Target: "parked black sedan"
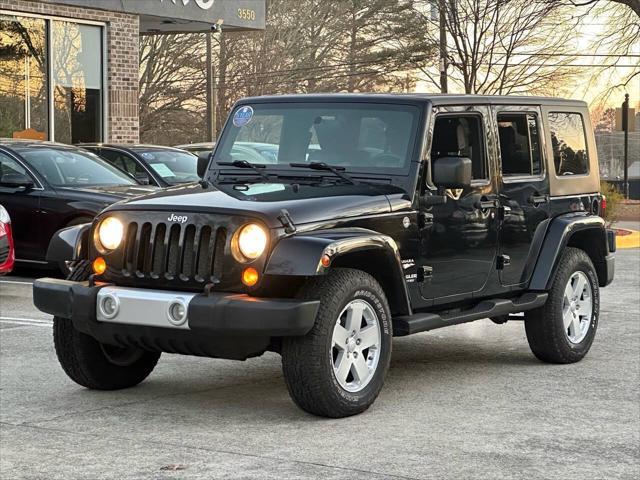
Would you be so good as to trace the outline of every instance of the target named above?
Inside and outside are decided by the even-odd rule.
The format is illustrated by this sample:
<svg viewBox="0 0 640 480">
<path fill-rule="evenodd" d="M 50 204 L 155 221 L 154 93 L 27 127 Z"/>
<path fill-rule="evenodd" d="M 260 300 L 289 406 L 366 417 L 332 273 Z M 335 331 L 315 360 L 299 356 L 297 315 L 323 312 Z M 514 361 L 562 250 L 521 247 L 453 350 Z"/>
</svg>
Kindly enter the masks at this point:
<svg viewBox="0 0 640 480">
<path fill-rule="evenodd" d="M 129 173 L 142 183 L 165 188 L 171 186 L 200 180 L 197 174 L 197 156 L 177 148 L 149 145 L 122 145 L 97 143 L 99 144 L 82 144 L 78 145 L 97 154 L 119 168 Z"/>
<path fill-rule="evenodd" d="M 64 227 L 90 222 L 97 213 L 107 206 L 119 200 L 154 191 L 155 187 L 141 185 L 132 177 L 92 153 L 76 147 L 49 142 L 6 140 L 0 139 L 0 202 L 9 213 L 12 222 L 17 262 L 47 266 L 46 255 L 50 240 L 54 233 Z"/>
</svg>

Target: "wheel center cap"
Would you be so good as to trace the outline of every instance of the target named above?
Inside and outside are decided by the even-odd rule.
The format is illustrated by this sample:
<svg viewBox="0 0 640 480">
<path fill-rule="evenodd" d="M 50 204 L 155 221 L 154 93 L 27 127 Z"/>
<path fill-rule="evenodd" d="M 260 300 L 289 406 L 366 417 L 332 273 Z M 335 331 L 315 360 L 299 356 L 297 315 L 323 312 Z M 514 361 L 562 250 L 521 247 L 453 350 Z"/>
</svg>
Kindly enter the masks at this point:
<svg viewBox="0 0 640 480">
<path fill-rule="evenodd" d="M 576 303 L 575 301 L 571 301 L 570 306 L 571 311 L 575 311 L 576 309 Z"/>
<path fill-rule="evenodd" d="M 356 343 L 355 339 L 351 338 L 348 342 L 347 347 L 348 352 L 351 353 L 355 351 L 356 347 Z"/>
</svg>

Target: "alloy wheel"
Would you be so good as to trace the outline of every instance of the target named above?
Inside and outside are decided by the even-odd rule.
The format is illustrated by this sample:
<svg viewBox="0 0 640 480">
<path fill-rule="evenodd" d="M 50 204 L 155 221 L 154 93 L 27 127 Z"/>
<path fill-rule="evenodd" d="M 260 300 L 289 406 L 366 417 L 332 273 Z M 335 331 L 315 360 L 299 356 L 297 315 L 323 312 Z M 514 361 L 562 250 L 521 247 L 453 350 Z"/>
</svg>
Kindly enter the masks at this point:
<svg viewBox="0 0 640 480">
<path fill-rule="evenodd" d="M 374 308 L 367 302 L 361 299 L 356 299 L 347 304 L 338 317 L 333 331 L 331 351 L 334 375 L 341 387 L 349 392 L 355 393 L 364 389 L 374 376 L 379 361 L 382 338 L 380 322 Z"/>
<path fill-rule="evenodd" d="M 564 328 L 568 339 L 571 343 L 578 344 L 585 338 L 589 330 L 593 315 L 593 299 L 591 283 L 585 273 L 581 271 L 576 271 L 571 276 L 568 281 L 564 291 L 562 311 Z"/>
</svg>

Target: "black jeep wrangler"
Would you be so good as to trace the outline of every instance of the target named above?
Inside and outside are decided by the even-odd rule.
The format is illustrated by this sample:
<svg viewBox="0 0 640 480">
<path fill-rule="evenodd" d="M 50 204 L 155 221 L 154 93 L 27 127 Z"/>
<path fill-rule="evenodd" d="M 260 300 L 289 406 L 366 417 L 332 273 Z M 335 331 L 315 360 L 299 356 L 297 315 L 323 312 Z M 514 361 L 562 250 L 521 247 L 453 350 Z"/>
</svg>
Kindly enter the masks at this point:
<svg viewBox="0 0 640 480">
<path fill-rule="evenodd" d="M 41 279 L 34 283 L 34 302 L 40 310 L 54 315 L 54 342 L 59 361 L 71 380 L 92 389 L 116 389 L 134 386 L 148 377 L 163 352 L 242 360 L 270 351 L 281 353 L 286 385 L 294 401 L 304 410 L 321 416 L 342 417 L 365 411 L 379 394 L 389 365 L 393 338 L 486 318 L 498 323 L 522 318 L 533 354 L 545 362 L 570 363 L 585 357 L 595 337 L 599 314 L 599 289 L 613 281 L 615 240 L 601 217 L 606 201 L 599 193 L 598 159 L 586 104 L 550 98 L 417 95 L 346 95 L 264 96 L 242 100 L 234 107 L 212 155 L 199 165 L 205 180 L 118 203 L 104 210 L 91 224 L 60 230 L 49 248 L 50 260 L 77 260 L 69 280 Z"/>
</svg>

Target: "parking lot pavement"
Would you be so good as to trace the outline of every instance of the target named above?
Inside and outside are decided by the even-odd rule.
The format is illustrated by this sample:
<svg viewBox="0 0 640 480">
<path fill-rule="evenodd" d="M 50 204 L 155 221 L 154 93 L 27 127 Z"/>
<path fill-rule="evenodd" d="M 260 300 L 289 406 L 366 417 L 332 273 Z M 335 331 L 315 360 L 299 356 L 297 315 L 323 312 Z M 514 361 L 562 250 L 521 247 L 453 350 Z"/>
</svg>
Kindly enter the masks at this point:
<svg viewBox="0 0 640 480">
<path fill-rule="evenodd" d="M 57 363 L 52 345 L 50 320 L 32 307 L 30 286 L 27 279 L 10 277 L 0 280 L 0 478 L 142 478 L 147 479 L 240 478 L 278 479 L 285 478 L 359 479 L 426 478 L 638 478 L 640 464 L 640 250 L 618 251 L 615 283 L 602 292 L 600 327 L 590 354 L 577 365 L 548 365 L 538 362 L 529 351 L 521 321 L 498 326 L 486 320 L 395 340 L 392 364 L 385 387 L 375 405 L 363 415 L 340 420 L 319 419 L 301 412 L 290 401 L 281 377 L 279 356 L 271 354 L 244 362 L 163 355 L 154 373 L 141 386 L 121 392 L 99 392 L 82 389 L 67 379 Z"/>
</svg>

